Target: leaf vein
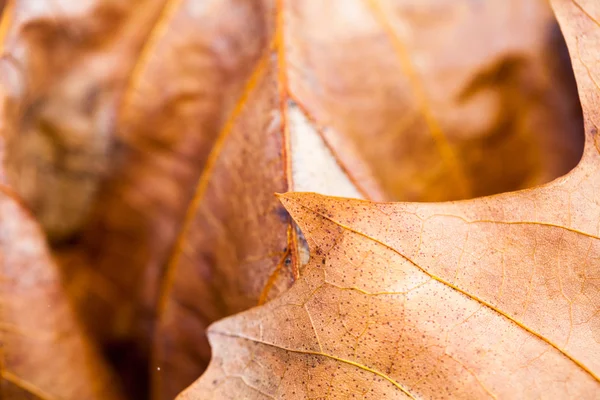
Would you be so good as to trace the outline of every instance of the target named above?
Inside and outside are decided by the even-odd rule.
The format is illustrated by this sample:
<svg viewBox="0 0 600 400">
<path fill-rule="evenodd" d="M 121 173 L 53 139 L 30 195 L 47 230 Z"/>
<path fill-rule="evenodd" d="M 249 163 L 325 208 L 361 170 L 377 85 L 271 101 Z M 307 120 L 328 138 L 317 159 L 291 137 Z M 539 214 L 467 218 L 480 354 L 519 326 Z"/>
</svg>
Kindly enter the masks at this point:
<svg viewBox="0 0 600 400">
<path fill-rule="evenodd" d="M 410 398 L 416 400 L 414 396 L 409 393 L 407 389 L 403 387 L 400 383 L 387 375 L 377 370 L 353 361 L 341 358 L 328 353 L 306 350 L 287 348 L 279 345 L 243 335 L 239 334 L 212 330 L 208 333 L 229 337 L 247 340 L 264 345 L 276 348 L 289 352 L 310 355 L 321 356 L 350 365 L 374 374 L 388 381 Z"/>
<path fill-rule="evenodd" d="M 582 363 L 573 357 L 560 346 L 544 336 L 540 333 L 532 329 L 520 321 L 512 317 L 490 303 L 474 295 L 447 281 L 442 278 L 431 273 L 407 256 L 391 246 L 365 233 L 359 231 L 343 224 L 326 215 L 307 206 L 295 199 L 288 197 L 286 200 L 293 201 L 298 205 L 328 220 L 344 229 L 373 241 L 393 251 L 413 265 L 428 276 L 437 281 L 476 301 L 502 316 L 539 339 L 545 342 L 549 345 L 554 348 L 570 360 L 597 381 L 600 382 L 600 377 Z"/>
</svg>

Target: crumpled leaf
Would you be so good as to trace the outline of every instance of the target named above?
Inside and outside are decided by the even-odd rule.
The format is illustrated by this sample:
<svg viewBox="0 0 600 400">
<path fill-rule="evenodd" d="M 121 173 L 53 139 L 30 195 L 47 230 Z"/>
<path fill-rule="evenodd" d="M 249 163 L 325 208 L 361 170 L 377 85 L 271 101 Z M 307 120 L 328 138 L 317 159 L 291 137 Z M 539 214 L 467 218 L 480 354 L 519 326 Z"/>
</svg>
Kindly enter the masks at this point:
<svg viewBox="0 0 600 400">
<path fill-rule="evenodd" d="M 138 347 L 140 355 L 147 357 L 154 328 L 157 298 L 166 265 L 199 176 L 212 147 L 247 79 L 263 45 L 260 35 L 245 42 L 246 47 L 241 49 L 238 44 L 247 32 L 234 32 L 229 36 L 227 25 L 209 18 L 211 10 L 237 8 L 237 13 L 229 17 L 229 23 L 242 23 L 253 11 L 249 4 L 243 9 L 230 2 L 219 1 L 189 4 L 181 8 L 168 4 L 160 16 L 130 79 L 121 104 L 117 130 L 120 160 L 118 171 L 105 184 L 97 200 L 97 206 L 84 233 L 83 249 L 91 264 L 121 289 L 120 297 L 111 299 L 111 306 L 119 311 L 120 318 L 113 318 L 113 333 L 126 340 L 125 345 Z M 209 38 L 224 36 L 217 46 Z M 112 307 L 106 307 L 100 315 L 106 314 Z"/>
<path fill-rule="evenodd" d="M 131 282 L 126 286 L 121 279 L 112 280 L 107 271 L 99 270 L 93 250 L 82 246 L 87 260 L 79 254 L 71 254 L 73 244 L 80 245 L 79 233 L 82 225 L 87 221 L 103 181 L 112 172 L 119 157 L 115 142 L 115 120 L 117 104 L 145 39 L 163 5 L 161 0 L 123 2 L 117 1 L 38 1 L 16 0 L 8 3 L 3 15 L 0 31 L 2 54 L 0 62 L 0 133 L 2 137 L 0 177 L 12 186 L 41 224 L 53 246 L 53 253 L 65 278 L 65 288 L 74 299 L 89 329 L 104 343 L 131 336 L 131 305 L 122 299 L 130 299 Z M 137 370 L 130 368 L 124 375 Z"/>
<path fill-rule="evenodd" d="M 581 146 L 577 113 L 572 113 L 569 97 L 576 94 L 554 81 L 564 82 L 556 50 L 560 35 L 546 1 L 505 1 L 501 2 L 380 0 L 339 1 L 323 6 L 320 1 L 280 2 L 278 13 L 282 21 L 281 35 L 289 93 L 305 110 L 351 175 L 358 187 L 372 199 L 430 201 L 461 199 L 519 189 L 545 182 L 570 170 L 579 158 Z M 515 162 L 514 153 L 518 151 L 529 161 Z"/>
<path fill-rule="evenodd" d="M 600 7 L 596 1 L 556 0 L 552 1 L 566 35 L 581 96 L 586 126 L 586 145 L 582 161 L 569 174 L 537 188 L 468 201 L 443 203 L 377 203 L 302 193 L 285 194 L 280 198 L 307 238 L 312 254 L 307 268 L 291 289 L 268 304 L 213 324 L 208 331 L 214 354 L 206 374 L 178 398 L 185 399 L 356 397 L 365 398 L 595 398 L 600 388 L 600 314 L 599 227 L 600 149 L 598 139 L 600 92 Z"/>
<path fill-rule="evenodd" d="M 60 269 L 54 264 L 39 227 L 22 205 L 15 199 L 13 194 L 0 185 L 0 268 L 2 278 L 0 282 L 0 342 L 2 346 L 0 357 L 0 398 L 13 400 L 24 399 L 49 400 L 76 400 L 81 399 L 112 400 L 123 399 L 118 382 L 102 360 L 100 352 L 89 339 L 76 316 L 63 285 Z"/>
<path fill-rule="evenodd" d="M 569 170 L 579 156 L 578 115 L 568 77 L 554 56 L 559 36 L 544 0 L 485 3 L 434 1 L 429 3 L 340 1 L 324 8 L 321 2 L 142 0 L 131 2 L 92 0 L 77 3 L 54 1 L 39 9 L 32 0 L 18 0 L 4 17 L 0 132 L 7 141 L 3 172 L 48 233 L 71 293 L 87 325 L 114 356 L 131 347 L 144 358 L 153 332 L 156 348 L 153 370 L 156 398 L 171 398 L 199 375 L 209 358 L 209 349 L 202 332 L 209 322 L 277 296 L 292 284 L 302 266 L 294 227 L 271 193 L 292 190 L 314 190 L 323 193 L 375 199 L 432 200 L 460 198 L 525 187 L 548 180 Z M 490 159 L 504 161 L 503 168 L 485 167 Z M 161 316 L 158 331 L 154 333 L 157 300 Z M 445 43 L 430 38 L 429 34 L 442 31 Z M 527 155 L 513 160 L 515 148 Z M 124 371 L 140 371 L 139 364 Z"/>
<path fill-rule="evenodd" d="M 5 141 L 3 152 L 8 179 L 34 212 L 53 241 L 68 239 L 85 220 L 102 178 L 106 175 L 112 152 L 114 105 L 119 97 L 150 27 L 161 6 L 161 0 L 131 1 L 129 6 L 121 2 L 91 0 L 74 3 L 65 1 L 40 2 L 23 0 L 9 3 L 2 20 L 2 135 Z M 141 11 L 135 3 L 145 3 Z"/>
<path fill-rule="evenodd" d="M 305 181 L 337 182 L 330 189 L 352 196 L 361 196 L 351 185 L 314 130 L 308 126 L 303 138 L 312 139 L 310 147 L 286 142 L 280 109 L 286 99 L 277 93 L 283 89 L 277 75 L 277 58 L 263 53 L 248 80 L 238 101 L 219 134 L 198 184 L 196 193 L 186 216 L 179 240 L 171 260 L 161 302 L 161 318 L 156 332 L 153 389 L 155 398 L 172 398 L 201 374 L 210 358 L 210 349 L 203 335 L 210 322 L 243 310 L 275 296 L 289 287 L 298 273 L 298 258 L 295 231 L 286 212 L 273 196 L 274 192 L 287 190 Z M 242 23 L 232 25 L 245 27 L 238 35 L 262 40 L 264 52 L 270 48 L 265 46 L 274 40 L 267 28 L 272 24 L 265 20 L 272 12 L 242 1 L 245 8 L 237 6 Z M 224 11 L 232 8 L 230 3 L 219 1 L 214 6 L 223 8 L 222 13 L 209 6 L 194 25 L 204 25 L 205 18 L 219 25 L 232 26 L 231 17 Z M 313 175 L 323 160 L 330 163 L 327 175 L 314 180 Z M 292 168 L 290 164 L 307 155 L 315 166 Z M 296 109 L 287 114 L 300 120 L 295 126 L 303 126 L 302 116 Z M 218 40 L 212 36 L 201 36 L 205 41 Z M 288 145 L 295 150 L 291 160 Z M 222 35 L 222 31 L 214 31 L 211 35 Z M 214 14 L 224 16 L 214 21 Z M 293 175 L 300 171 L 301 176 Z"/>
<path fill-rule="evenodd" d="M 571 105 L 561 70 L 552 50 L 559 35 L 547 4 L 541 1 L 490 3 L 479 5 L 440 1 L 421 5 L 411 2 L 342 1 L 324 6 L 318 1 L 269 3 L 238 26 L 244 37 L 262 38 L 267 47 L 209 157 L 171 259 L 162 295 L 153 364 L 153 393 L 157 399 L 169 399 L 189 384 L 203 371 L 211 353 L 203 332 L 211 322 L 276 297 L 291 285 L 302 269 L 293 226 L 271 194 L 297 189 L 349 197 L 428 200 L 467 197 L 496 190 L 516 189 L 563 173 L 573 166 L 579 154 L 576 108 Z M 228 14 L 212 7 L 206 17 L 234 27 Z M 528 165 L 513 162 L 516 149 L 526 154 Z M 451 24 L 434 16 L 454 14 Z M 489 25 L 485 21 L 501 18 L 507 24 Z M 471 50 L 463 59 L 454 53 L 464 48 Z M 549 85 L 546 76 L 555 76 L 560 85 Z M 447 45 L 447 49 L 427 35 L 431 34 Z M 190 4 L 185 1 L 179 7 L 181 14 Z M 516 28 L 506 35 L 508 21 Z M 172 26 L 182 24 L 173 16 Z"/>
</svg>

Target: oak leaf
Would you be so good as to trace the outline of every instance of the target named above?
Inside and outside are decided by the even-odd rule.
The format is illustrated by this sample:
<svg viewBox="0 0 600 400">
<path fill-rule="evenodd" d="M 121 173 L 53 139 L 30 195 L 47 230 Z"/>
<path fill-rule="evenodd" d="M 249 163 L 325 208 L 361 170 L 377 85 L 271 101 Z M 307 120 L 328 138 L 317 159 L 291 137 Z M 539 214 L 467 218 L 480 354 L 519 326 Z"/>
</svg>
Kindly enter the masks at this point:
<svg viewBox="0 0 600 400">
<path fill-rule="evenodd" d="M 283 194 L 280 199 L 302 230 L 310 246 L 310 261 L 291 289 L 265 305 L 215 323 L 208 330 L 214 354 L 207 372 L 178 398 L 182 399 L 285 398 L 596 398 L 600 389 L 600 244 L 599 227 L 600 149 L 598 136 L 600 95 L 600 7 L 596 1 L 552 0 L 571 53 L 585 118 L 586 136 L 583 159 L 571 173 L 537 188 L 466 201 L 441 203 L 379 203 L 304 193 Z"/>
<path fill-rule="evenodd" d="M 488 3 L 438 2 L 418 5 L 414 2 L 344 1 L 323 3 L 318 1 L 264 2 L 262 7 L 238 7 L 246 23 L 231 24 L 230 3 L 221 1 L 197 15 L 194 26 L 206 26 L 205 20 L 238 28 L 225 35 L 216 29 L 212 41 L 231 37 L 263 38 L 263 53 L 213 147 L 171 257 L 160 302 L 153 363 L 153 395 L 158 399 L 169 399 L 192 382 L 204 369 L 211 353 L 204 332 L 209 323 L 278 296 L 301 274 L 302 263 L 293 226 L 271 193 L 308 190 L 337 196 L 425 201 L 460 198 L 525 187 L 548 180 L 569 170 L 579 156 L 577 108 L 570 105 L 568 89 L 555 50 L 559 30 L 545 1 Z M 167 22 L 177 28 L 191 1 L 183 1 Z M 452 61 L 463 47 L 471 49 L 458 66 Z M 514 162 L 514 151 L 524 152 L 528 165 Z M 168 34 L 154 48 L 168 46 Z M 504 22 L 516 29 L 506 35 Z M 547 76 L 560 85 L 548 85 Z M 502 20 L 493 26 L 484 22 Z M 253 40 L 246 46 L 254 50 Z"/>
<path fill-rule="evenodd" d="M 122 353 L 123 343 L 145 358 L 154 335 L 154 397 L 171 398 L 200 374 L 210 355 L 203 331 L 210 322 L 273 298 L 288 288 L 298 276 L 302 265 L 293 224 L 271 193 L 300 190 L 373 199 L 429 201 L 465 198 L 536 185 L 568 171 L 579 157 L 577 108 L 562 64 L 554 60 L 560 36 L 545 0 L 507 1 L 493 5 L 445 1 L 416 6 L 414 2 L 338 1 L 322 9 L 322 2 L 148 0 L 131 2 L 96 0 L 81 2 L 53 1 L 40 8 L 34 0 L 11 1 L 2 22 L 2 87 L 0 129 L 4 141 L 2 174 L 33 211 L 48 236 L 68 289 L 88 327 L 107 349 Z M 527 155 L 513 161 L 516 148 Z"/>
</svg>

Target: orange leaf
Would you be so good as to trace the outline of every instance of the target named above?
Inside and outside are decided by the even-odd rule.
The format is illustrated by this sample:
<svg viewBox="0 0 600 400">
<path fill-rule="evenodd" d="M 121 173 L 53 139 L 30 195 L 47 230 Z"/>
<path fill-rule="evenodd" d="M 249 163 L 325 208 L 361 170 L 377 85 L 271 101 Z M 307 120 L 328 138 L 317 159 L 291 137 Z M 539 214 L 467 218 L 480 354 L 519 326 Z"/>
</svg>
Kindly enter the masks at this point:
<svg viewBox="0 0 600 400">
<path fill-rule="evenodd" d="M 12 0 L 0 29 L 4 56 L 1 62 L 0 133 L 6 142 L 0 176 L 13 186 L 44 228 L 66 281 L 65 286 L 89 329 L 109 353 L 135 358 L 133 368 L 126 360 L 120 374 L 144 375 L 151 340 L 154 336 L 153 389 L 155 398 L 170 398 L 200 375 L 210 356 L 204 330 L 209 323 L 276 297 L 287 289 L 302 272 L 303 239 L 272 193 L 301 190 L 377 200 L 450 200 L 519 189 L 545 182 L 569 170 L 580 156 L 579 116 L 570 74 L 555 56 L 561 45 L 555 21 L 544 0 L 515 0 L 498 3 L 337 0 L 323 5 L 320 1 L 166 0 L 51 2 L 39 7 L 36 0 Z"/>
<path fill-rule="evenodd" d="M 0 309 L 0 342 L 2 346 L 0 357 L 0 395 L 3 399 L 70 400 L 82 399 L 111 400 L 123 399 L 117 382 L 103 362 L 99 351 L 91 342 L 80 325 L 63 287 L 60 271 L 52 261 L 50 253 L 43 240 L 41 232 L 34 220 L 4 187 L 0 187 L 0 293 L 2 305 Z"/>
<path fill-rule="evenodd" d="M 277 398 L 308 398 L 326 396 L 373 398 L 595 398 L 600 388 L 600 361 L 599 230 L 600 207 L 596 194 L 600 187 L 597 107 L 600 102 L 600 52 L 600 7 L 596 1 L 553 0 L 555 8 L 566 33 L 581 96 L 586 125 L 586 144 L 582 162 L 569 174 L 537 188 L 468 201 L 430 204 L 406 203 L 378 203 L 297 193 L 282 195 L 281 200 L 302 230 L 311 248 L 311 260 L 296 284 L 280 297 L 263 306 L 213 324 L 208 332 L 214 354 L 206 374 L 181 395 L 180 399 Z"/>
<path fill-rule="evenodd" d="M 116 150 L 114 124 L 115 108 L 145 38 L 162 6 L 162 0 L 146 0 L 142 10 L 137 2 L 88 1 L 84 2 L 58 1 L 45 2 L 13 0 L 8 2 L 0 26 L 0 47 L 2 51 L 0 62 L 0 133 L 2 140 L 0 147 L 0 178 L 12 186 L 42 226 L 51 243 L 65 281 L 64 288 L 85 318 L 86 328 L 102 339 L 103 343 L 131 336 L 131 317 L 130 284 L 124 276 L 114 281 L 108 271 L 100 271 L 94 263 L 71 254 L 73 242 L 79 245 L 81 227 L 86 223 L 103 181 L 110 175 L 119 156 Z M 85 255 L 95 261 L 93 248 L 85 250 Z"/>
<path fill-rule="evenodd" d="M 265 51 L 219 138 L 201 178 L 169 265 L 160 305 L 153 364 L 153 392 L 159 400 L 171 398 L 202 372 L 211 352 L 203 334 L 209 323 L 276 296 L 290 285 L 303 267 L 295 246 L 294 229 L 270 193 L 294 190 L 309 190 L 327 194 L 374 199 L 435 200 L 461 198 L 522 187 L 549 180 L 571 168 L 579 156 L 577 110 L 572 104 L 559 62 L 553 59 L 557 28 L 547 4 L 541 0 L 475 6 L 450 2 L 419 7 L 399 2 L 343 1 L 324 4 L 316 1 L 271 2 L 242 27 L 256 27 L 252 38 L 265 36 Z M 231 26 L 229 13 L 211 9 L 210 19 Z M 463 64 L 456 65 L 458 46 L 470 48 Z M 503 23 L 489 27 L 487 21 L 499 18 L 515 28 L 507 35 Z M 447 51 L 429 35 L 433 33 L 450 47 Z M 521 163 L 514 161 L 514 151 L 525 152 Z M 453 14 L 452 24 L 435 16 Z M 500 38 L 490 46 L 491 38 Z"/>
</svg>

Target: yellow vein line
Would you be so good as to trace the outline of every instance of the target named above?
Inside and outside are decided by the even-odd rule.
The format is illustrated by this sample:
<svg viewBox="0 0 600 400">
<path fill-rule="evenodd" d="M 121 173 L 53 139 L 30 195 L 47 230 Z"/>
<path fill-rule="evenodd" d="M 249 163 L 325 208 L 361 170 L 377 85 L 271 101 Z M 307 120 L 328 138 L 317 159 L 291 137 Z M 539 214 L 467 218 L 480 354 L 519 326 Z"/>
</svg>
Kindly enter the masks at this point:
<svg viewBox="0 0 600 400">
<path fill-rule="evenodd" d="M 9 31 L 9 29 L 13 20 L 13 16 L 15 7 L 16 0 L 8 0 L 4 6 L 4 10 L 2 12 L 2 16 L 0 20 L 0 54 L 4 53 L 4 49 L 6 37 Z"/>
<path fill-rule="evenodd" d="M 319 347 L 319 350 L 322 354 L 323 350 L 323 346 L 322 346 L 318 331 L 317 330 L 312 316 L 308 308 L 306 302 L 303 307 L 308 317 L 311 324 L 311 328 L 317 341 L 317 343 Z"/>
<path fill-rule="evenodd" d="M 263 396 L 273 400 L 277 399 L 274 396 L 262 391 L 256 387 L 251 383 L 246 381 L 245 377 L 242 375 L 229 375 L 228 378 L 231 379 L 237 379 L 241 381 L 244 385 L 254 391 Z"/>
<path fill-rule="evenodd" d="M 20 203 L 21 202 L 19 197 L 17 193 L 9 186 L 5 184 L 0 182 L 0 192 L 9 197 L 13 200 Z"/>
<path fill-rule="evenodd" d="M 453 360 L 453 361 L 459 365 L 472 376 L 481 388 L 493 399 L 497 400 L 498 397 L 489 389 L 485 386 L 483 382 L 479 379 L 478 375 L 463 363 L 454 357 L 448 354 L 446 354 L 446 356 Z"/>
<path fill-rule="evenodd" d="M 242 339 L 269 346 L 290 352 L 309 355 L 321 356 L 350 365 L 374 374 L 388 381 L 405 394 L 412 399 L 416 400 L 416 398 L 410 394 L 408 390 L 392 378 L 381 372 L 356 362 L 338 357 L 327 353 L 307 350 L 294 349 L 288 348 L 254 338 L 245 336 L 244 335 L 210 330 L 208 334 L 215 334 L 223 336 Z"/>
<path fill-rule="evenodd" d="M 600 239 L 600 236 L 595 235 L 591 233 L 585 232 L 578 229 L 552 223 L 540 221 L 514 221 L 492 220 L 470 220 L 457 215 L 445 214 L 435 214 L 428 218 L 428 220 L 437 217 L 445 217 L 456 218 L 468 224 L 487 223 L 491 224 L 510 225 L 531 225 L 540 226 L 559 229 L 564 230 L 584 236 L 595 239 Z"/>
<path fill-rule="evenodd" d="M 286 250 L 280 258 L 275 268 L 271 273 L 268 278 L 260 293 L 258 301 L 258 305 L 264 304 L 267 300 L 270 291 L 273 287 L 282 270 L 286 260 L 290 255 L 291 251 L 290 234 L 290 228 L 288 225 L 288 235 Z"/>
<path fill-rule="evenodd" d="M 171 255 L 167 263 L 167 267 L 160 294 L 157 312 L 160 320 L 167 302 L 165 298 L 172 284 L 174 277 L 174 272 L 178 264 L 184 248 L 183 244 L 187 233 L 191 227 L 193 220 L 207 189 L 211 176 L 223 149 L 227 139 L 232 131 L 238 118 L 243 110 L 251 94 L 258 85 L 264 74 L 268 61 L 268 55 L 261 58 L 247 82 L 239 99 L 235 107 L 217 138 L 212 148 L 204 169 L 198 181 L 193 199 L 189 205 Z"/>
<path fill-rule="evenodd" d="M 57 398 L 47 393 L 32 383 L 25 380 L 7 371 L 3 371 L 0 376 L 6 380 L 39 398 L 39 399 L 50 400 L 58 400 Z"/>
<path fill-rule="evenodd" d="M 600 237 L 593 234 L 576 229 L 556 224 L 543 222 L 529 221 L 506 221 L 484 220 L 465 220 L 465 222 L 470 223 L 488 223 L 492 224 L 513 225 L 529 225 L 540 226 L 559 229 L 564 230 L 584 236 L 595 239 L 600 239 Z"/>
<path fill-rule="evenodd" d="M 600 86 L 599 84 L 594 77 L 590 68 L 587 63 L 583 61 L 583 56 L 582 58 L 581 51 L 580 40 L 579 36 L 577 36 L 573 39 L 575 39 L 575 46 L 577 53 L 577 61 L 583 66 L 586 71 L 589 78 L 596 88 L 596 89 L 600 91 Z M 574 57 L 571 61 L 575 61 Z"/>
<path fill-rule="evenodd" d="M 361 294 L 369 296 L 377 296 L 400 295 L 405 295 L 429 283 L 431 280 L 426 280 L 404 291 L 388 291 L 370 292 L 360 288 L 356 287 L 344 287 L 336 285 L 326 281 L 324 282 L 328 285 L 339 290 L 346 291 L 355 291 Z"/>
<path fill-rule="evenodd" d="M 323 218 L 330 221 L 344 229 L 373 241 L 391 250 L 409 262 L 424 273 L 433 279 L 482 304 L 514 323 L 518 326 L 551 346 L 568 358 L 597 381 L 600 381 L 600 377 L 588 368 L 582 363 L 574 358 L 557 344 L 527 326 L 522 322 L 515 319 L 490 303 L 482 299 L 431 273 L 407 256 L 402 253 L 391 246 L 377 239 L 343 224 L 322 213 L 311 208 L 290 197 L 286 197 L 287 200 L 293 201 L 298 205 Z"/>
<path fill-rule="evenodd" d="M 429 101 L 419 77 L 409 56 L 406 47 L 397 34 L 388 19 L 385 13 L 378 4 L 376 0 L 364 0 L 375 18 L 382 27 L 388 36 L 405 73 L 408 78 L 414 93 L 419 103 L 421 113 L 436 144 L 441 156 L 447 165 L 452 169 L 461 197 L 470 197 L 471 193 L 471 189 L 465 174 L 439 124 L 435 118 L 429 105 Z"/>
<path fill-rule="evenodd" d="M 577 0 L 571 0 L 572 3 L 588 18 L 598 26 L 600 27 L 600 21 L 599 21 L 590 14 Z"/>
<path fill-rule="evenodd" d="M 284 0 L 276 0 L 275 9 L 275 29 L 273 46 L 276 53 L 277 63 L 277 75 L 279 102 L 282 124 L 281 132 L 283 141 L 283 151 L 284 177 L 288 190 L 293 190 L 294 184 L 293 180 L 292 161 L 291 138 L 289 131 L 288 114 L 288 106 L 287 101 L 289 93 L 289 88 L 287 70 L 287 61 L 285 55 L 285 26 L 284 11 L 285 5 Z M 289 249 L 291 246 L 291 262 L 292 273 L 294 280 L 299 278 L 300 263 L 298 249 L 299 244 L 296 230 L 294 229 L 292 220 L 289 217 L 288 228 L 288 237 L 287 244 Z"/>
<path fill-rule="evenodd" d="M 147 65 L 158 41 L 164 36 L 168 29 L 171 18 L 182 2 L 182 0 L 166 0 L 154 24 L 149 33 L 145 42 L 142 47 L 139 55 L 135 64 L 131 70 L 126 88 L 123 94 L 122 100 L 120 103 L 120 109 L 118 113 L 120 119 L 125 105 L 130 104 L 131 98 L 133 94 L 142 73 L 143 68 Z"/>
<path fill-rule="evenodd" d="M 600 239 L 600 237 L 588 232 L 550 222 L 536 221 L 525 221 L 487 220 L 483 219 L 479 220 L 471 220 L 458 215 L 436 213 L 424 219 L 426 220 L 442 216 L 456 218 L 468 223 L 487 223 L 513 225 L 537 225 L 556 228 L 568 231 L 595 239 Z M 364 199 L 359 199 L 355 198 L 349 199 L 345 197 L 335 196 L 325 196 L 318 193 L 306 192 L 324 198 L 347 201 L 350 200 L 359 203 L 371 206 L 374 205 L 399 205 L 410 204 L 412 203 L 392 202 L 375 202 Z M 278 197 L 284 199 L 293 199 L 293 197 L 286 194 L 277 194 Z M 448 204 L 457 203 L 465 204 L 468 202 L 472 204 L 473 200 L 469 200 L 465 202 L 448 202 Z M 408 211 L 400 211 L 404 213 L 415 215 L 415 213 Z M 375 210 L 383 213 L 380 209 L 375 208 Z M 294 199 L 298 204 L 300 200 Z M 389 217 L 389 214 L 384 213 L 385 215 Z"/>
<path fill-rule="evenodd" d="M 290 140 L 288 120 L 288 109 L 286 101 L 289 90 L 288 86 L 287 65 L 287 61 L 285 57 L 284 13 L 284 4 L 283 0 L 277 0 L 276 5 L 276 26 L 274 42 L 276 50 L 278 74 L 278 87 L 281 117 L 282 117 L 282 131 L 284 143 L 285 157 L 284 163 L 285 167 L 285 174 L 287 182 L 289 188 L 293 188 L 293 180 L 291 156 Z"/>
</svg>

